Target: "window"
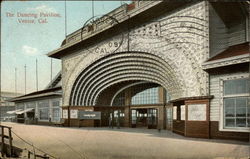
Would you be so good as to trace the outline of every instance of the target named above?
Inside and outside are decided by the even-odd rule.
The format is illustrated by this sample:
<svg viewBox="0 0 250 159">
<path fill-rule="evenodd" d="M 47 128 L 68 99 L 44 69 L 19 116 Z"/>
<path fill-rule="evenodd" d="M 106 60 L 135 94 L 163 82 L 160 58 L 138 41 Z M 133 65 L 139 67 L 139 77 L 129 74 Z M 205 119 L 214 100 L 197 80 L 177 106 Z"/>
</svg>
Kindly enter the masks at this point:
<svg viewBox="0 0 250 159">
<path fill-rule="evenodd" d="M 57 122 L 60 121 L 60 108 L 52 108 L 52 120 L 53 122 Z"/>
<path fill-rule="evenodd" d="M 17 110 L 20 109 L 24 110 L 24 103 L 18 103 L 16 107 Z"/>
<path fill-rule="evenodd" d="M 112 105 L 115 106 L 124 106 L 125 104 L 125 92 L 124 91 L 120 93 L 115 97 L 115 98 Z"/>
<path fill-rule="evenodd" d="M 165 94 L 166 102 L 168 103 L 171 99 L 171 97 L 167 90 L 165 91 L 166 93 Z"/>
<path fill-rule="evenodd" d="M 49 120 L 49 101 L 47 100 L 45 101 L 39 101 L 38 103 L 39 115 L 39 119 L 42 120 Z"/>
<path fill-rule="evenodd" d="M 26 107 L 27 109 L 30 108 L 34 108 L 35 110 L 36 106 L 36 103 L 34 102 L 28 102 L 30 103 L 26 103 Z"/>
<path fill-rule="evenodd" d="M 158 87 L 149 88 L 145 89 L 145 87 L 143 88 L 144 87 L 139 87 L 137 88 L 141 90 L 135 90 L 137 93 L 132 98 L 131 103 L 132 105 L 147 104 L 155 104 L 159 103 L 159 98 Z"/>
<path fill-rule="evenodd" d="M 250 127 L 250 115 L 249 94 L 249 79 L 245 78 L 243 79 L 229 80 L 225 80 L 223 83 L 223 113 L 224 125 L 223 123 L 224 128 L 235 128 L 240 129 L 238 128 L 245 129 L 249 127 Z"/>
<path fill-rule="evenodd" d="M 51 119 L 52 117 L 52 122 L 59 122 L 60 120 L 60 99 L 55 99 L 53 100 L 52 101 L 52 109 L 51 107 L 52 111 L 51 109 L 52 114 Z"/>
</svg>

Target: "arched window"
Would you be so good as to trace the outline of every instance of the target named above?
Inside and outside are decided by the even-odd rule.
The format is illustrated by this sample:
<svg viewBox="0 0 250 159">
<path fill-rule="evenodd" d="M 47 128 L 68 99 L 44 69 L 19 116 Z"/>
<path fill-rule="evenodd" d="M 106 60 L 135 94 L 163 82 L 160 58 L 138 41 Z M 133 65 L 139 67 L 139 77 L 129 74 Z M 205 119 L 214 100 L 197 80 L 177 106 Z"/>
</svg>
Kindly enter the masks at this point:
<svg viewBox="0 0 250 159">
<path fill-rule="evenodd" d="M 159 103 L 159 87 L 155 87 L 147 88 L 147 86 L 145 85 L 140 85 L 140 87 L 136 87 L 131 91 L 136 92 L 138 93 L 131 93 L 134 94 L 131 99 L 131 105 L 149 104 L 155 104 Z"/>
<path fill-rule="evenodd" d="M 126 105 L 125 101 L 130 101 L 129 104 L 130 105 L 135 105 L 154 104 L 159 104 L 159 90 L 160 86 L 158 84 L 150 83 L 141 83 L 127 88 L 122 91 L 118 94 L 116 95 L 112 103 L 112 106 L 122 106 Z M 166 90 L 166 101 L 168 102 L 170 99 L 170 95 L 169 95 Z M 128 95 L 126 96 L 125 97 L 125 92 Z M 126 99 L 127 98 L 129 99 Z"/>
<path fill-rule="evenodd" d="M 115 98 L 113 102 L 112 106 L 124 106 L 125 104 L 125 91 L 123 91 L 119 93 Z"/>
</svg>

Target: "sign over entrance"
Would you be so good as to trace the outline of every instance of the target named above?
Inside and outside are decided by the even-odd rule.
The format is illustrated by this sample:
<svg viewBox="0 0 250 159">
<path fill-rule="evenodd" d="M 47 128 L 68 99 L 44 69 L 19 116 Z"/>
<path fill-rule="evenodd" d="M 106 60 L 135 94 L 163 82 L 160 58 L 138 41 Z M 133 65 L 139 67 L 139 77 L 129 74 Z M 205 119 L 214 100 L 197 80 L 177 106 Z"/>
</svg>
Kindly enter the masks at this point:
<svg viewBox="0 0 250 159">
<path fill-rule="evenodd" d="M 95 120 L 93 119 L 100 120 L 101 118 L 101 112 L 94 111 L 90 112 L 92 111 L 79 111 L 79 115 L 78 118 L 81 119 L 90 119 Z"/>
</svg>

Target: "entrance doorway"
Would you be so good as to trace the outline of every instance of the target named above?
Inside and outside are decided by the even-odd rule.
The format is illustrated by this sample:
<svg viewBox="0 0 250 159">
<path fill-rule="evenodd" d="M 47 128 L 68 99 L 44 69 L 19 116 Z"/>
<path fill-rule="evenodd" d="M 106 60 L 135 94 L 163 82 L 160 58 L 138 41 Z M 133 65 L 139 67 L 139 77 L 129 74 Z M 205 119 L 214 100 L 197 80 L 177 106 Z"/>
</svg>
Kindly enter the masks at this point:
<svg viewBox="0 0 250 159">
<path fill-rule="evenodd" d="M 135 127 L 139 128 L 144 127 L 150 129 L 155 129 L 157 128 L 158 120 L 158 110 L 155 108 L 150 108 L 146 109 L 132 109 L 131 112 L 131 127 L 135 128 Z"/>
</svg>

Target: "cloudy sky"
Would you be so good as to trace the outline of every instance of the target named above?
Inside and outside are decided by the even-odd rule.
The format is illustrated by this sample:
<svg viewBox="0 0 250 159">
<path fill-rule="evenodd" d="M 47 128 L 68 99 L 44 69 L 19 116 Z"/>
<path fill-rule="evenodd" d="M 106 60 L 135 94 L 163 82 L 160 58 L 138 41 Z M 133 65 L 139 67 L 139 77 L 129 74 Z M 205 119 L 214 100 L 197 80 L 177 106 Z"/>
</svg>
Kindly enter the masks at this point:
<svg viewBox="0 0 250 159">
<path fill-rule="evenodd" d="M 45 55 L 51 51 L 60 47 L 61 44 L 65 37 L 65 32 L 69 34 L 82 27 L 87 20 L 92 17 L 92 1 L 66 1 L 67 15 L 67 29 L 65 31 L 65 2 L 63 1 L 3 1 L 1 8 L 1 25 L 2 23 L 1 34 L 2 76 L 2 91 L 6 91 L 15 92 L 15 68 L 17 68 L 17 92 L 21 93 L 25 93 L 24 80 L 24 66 L 27 65 L 27 82 L 26 93 L 28 93 L 36 91 L 36 58 L 38 62 L 38 72 L 39 90 L 44 89 L 50 81 L 51 73 L 51 59 Z M 128 1 L 94 1 L 94 11 L 95 15 L 101 15 L 107 13 L 124 3 L 128 3 Z M 61 69 L 61 61 L 53 58 L 53 69 L 52 73 L 54 77 Z M 42 13 L 58 15 L 54 17 L 46 17 L 39 15 Z"/>
</svg>

